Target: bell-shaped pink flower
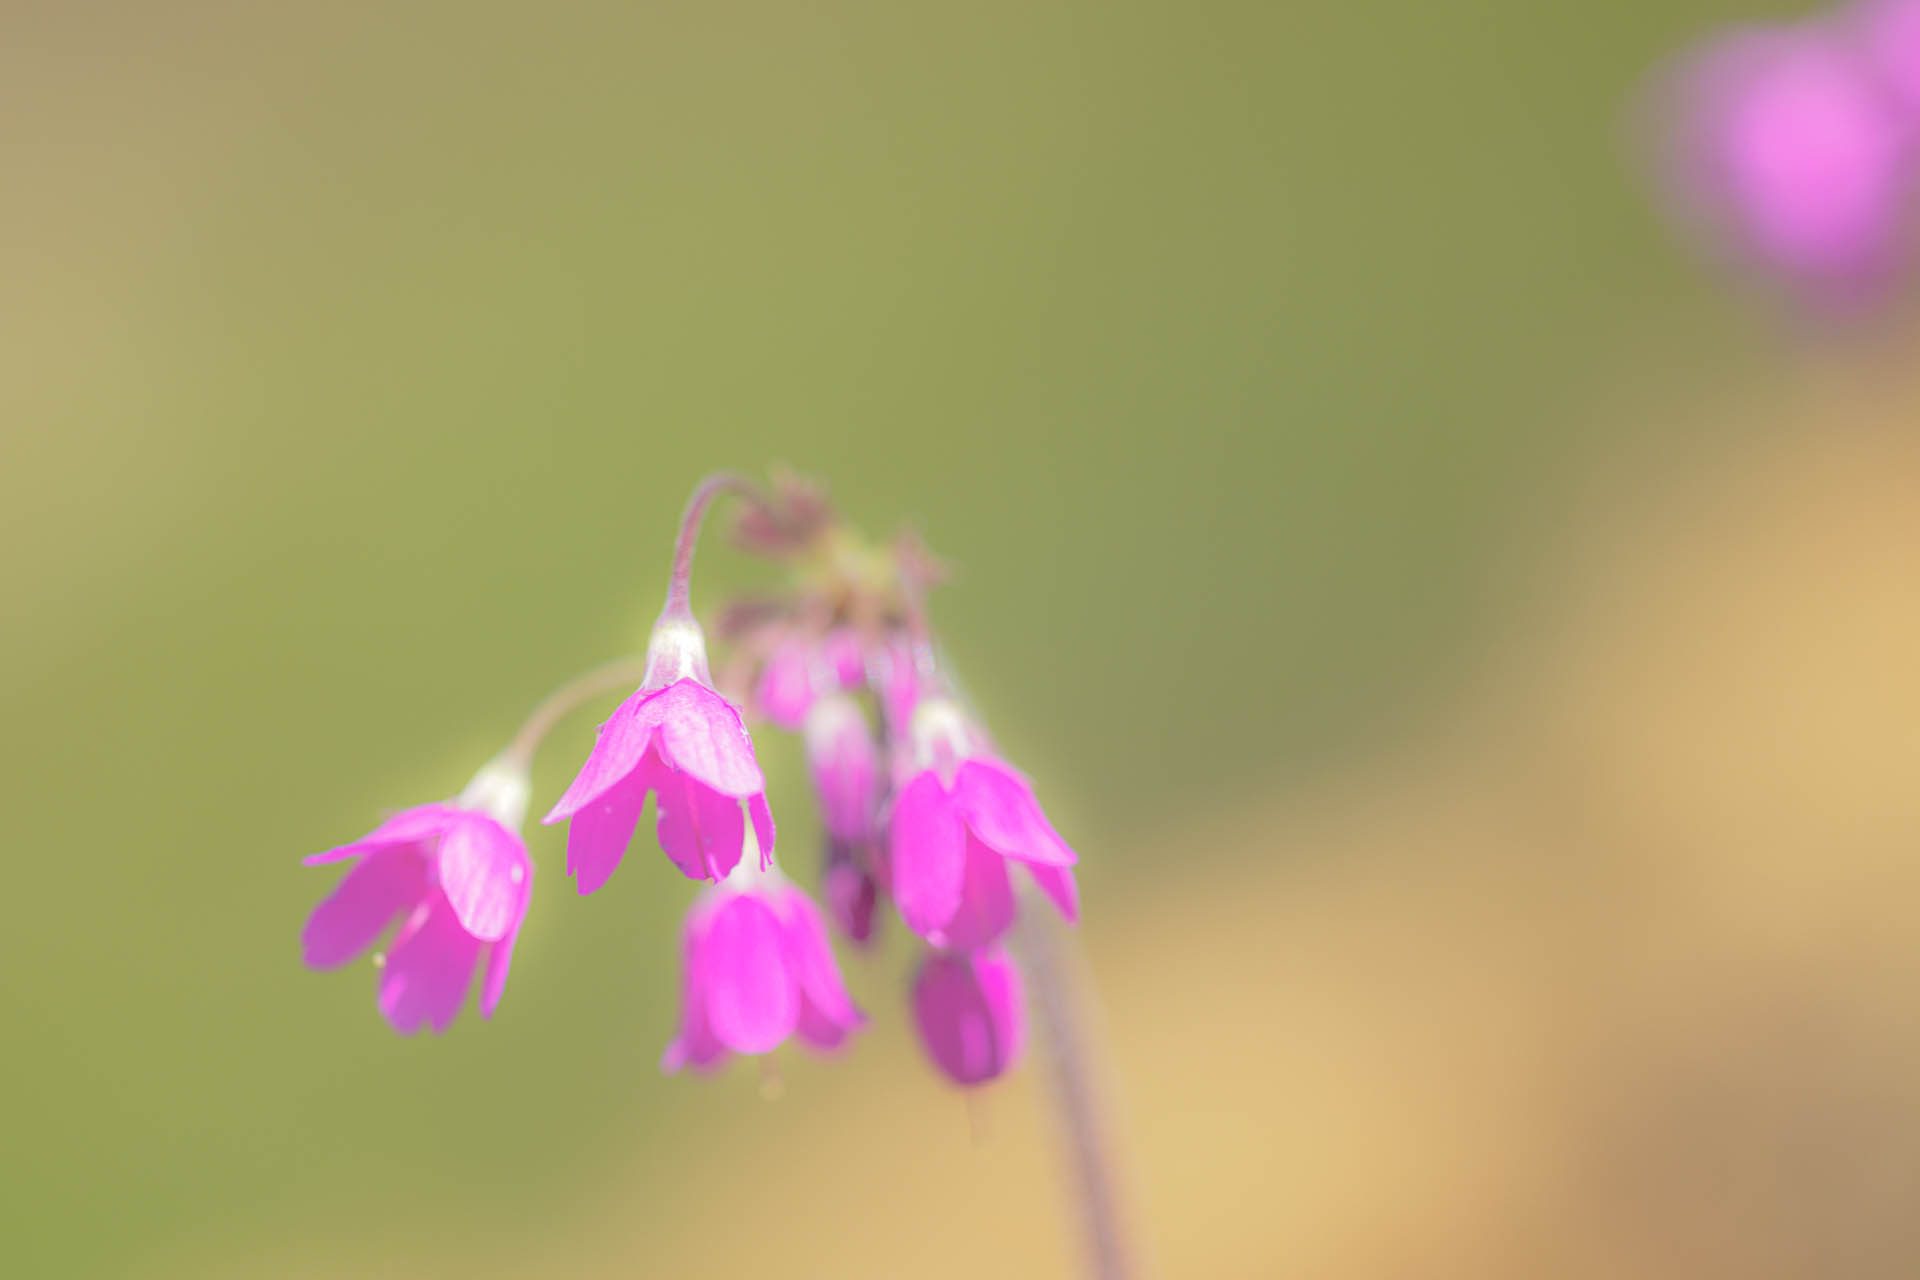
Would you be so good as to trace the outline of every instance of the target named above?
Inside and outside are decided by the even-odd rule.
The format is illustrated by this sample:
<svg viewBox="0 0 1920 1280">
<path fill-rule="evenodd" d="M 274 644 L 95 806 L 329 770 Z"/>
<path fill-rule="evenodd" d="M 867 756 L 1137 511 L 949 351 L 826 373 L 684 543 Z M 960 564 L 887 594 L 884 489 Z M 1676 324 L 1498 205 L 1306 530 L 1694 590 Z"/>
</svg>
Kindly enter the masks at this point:
<svg viewBox="0 0 1920 1280">
<path fill-rule="evenodd" d="M 875 935 L 876 917 L 880 887 L 870 865 L 871 847 L 853 845 L 828 837 L 827 850 L 822 876 L 822 894 L 828 912 L 841 933 L 852 942 L 863 947 L 871 943 Z"/>
<path fill-rule="evenodd" d="M 818 698 L 805 717 L 803 736 L 806 756 L 826 832 L 835 839 L 852 844 L 865 842 L 873 832 L 879 800 L 880 761 L 878 747 L 865 713 L 852 697 L 838 691 Z"/>
<path fill-rule="evenodd" d="M 1069 922 L 1078 919 L 1077 887 L 1071 868 L 1078 858 L 1050 824 L 1024 776 L 986 751 L 980 736 L 948 699 L 929 698 L 916 707 L 913 720 L 914 759 L 894 797 L 888 832 L 889 888 L 908 927 L 937 946 L 954 949 L 978 948 L 998 938 L 1015 919 L 1015 897 L 1006 863 L 1020 862 Z"/>
<path fill-rule="evenodd" d="M 986 1083 L 1005 1073 L 1020 1058 L 1025 1038 L 1024 986 L 1019 972 L 1002 948 L 994 947 L 968 952 L 933 952 L 924 959 L 912 983 L 912 1005 L 918 1037 L 935 1066 L 957 1085 L 970 1086 Z"/>
<path fill-rule="evenodd" d="M 768 1053 L 794 1034 L 817 1049 L 835 1049 L 866 1020 L 846 992 L 821 914 L 805 894 L 776 871 L 763 872 L 746 860 L 730 877 L 704 891 L 690 909 L 683 930 L 683 979 L 680 1029 L 663 1054 L 662 1070 L 671 1074 L 688 1065 L 702 1071 L 720 1066 L 730 1054 L 754 1055 Z"/>
<path fill-rule="evenodd" d="M 595 746 L 578 776 L 543 821 L 548 824 L 570 819 L 567 866 L 583 895 L 600 887 L 618 866 L 632 837 L 649 792 L 657 795 L 657 835 L 664 852 L 688 878 L 719 880 L 735 869 L 746 839 L 744 808 L 763 860 L 772 854 L 775 832 L 752 742 L 736 708 L 712 688 L 702 634 L 691 618 L 663 620 L 654 628 L 643 685 L 601 726 Z"/>
<path fill-rule="evenodd" d="M 482 1017 L 490 1017 L 501 997 L 530 896 L 534 866 L 517 831 L 526 811 L 527 783 L 524 770 L 489 765 L 454 803 L 423 805 L 400 812 L 361 839 L 303 859 L 307 866 L 346 861 L 354 864 L 335 890 L 314 909 L 301 936 L 305 962 L 314 969 L 339 967 L 369 948 L 396 919 L 402 922 L 383 959 L 378 988 L 378 1008 L 395 1030 L 408 1035 L 425 1025 L 444 1033 L 464 1003 L 477 964 L 486 960 L 480 1003 Z"/>
<path fill-rule="evenodd" d="M 1804 283 L 1845 293 L 1876 282 L 1898 258 L 1913 180 L 1912 128 L 1901 116 L 1897 100 L 1857 43 L 1827 25 L 1736 32 L 1690 65 L 1680 82 L 1676 186 L 1695 212 L 1749 258 Z"/>
</svg>

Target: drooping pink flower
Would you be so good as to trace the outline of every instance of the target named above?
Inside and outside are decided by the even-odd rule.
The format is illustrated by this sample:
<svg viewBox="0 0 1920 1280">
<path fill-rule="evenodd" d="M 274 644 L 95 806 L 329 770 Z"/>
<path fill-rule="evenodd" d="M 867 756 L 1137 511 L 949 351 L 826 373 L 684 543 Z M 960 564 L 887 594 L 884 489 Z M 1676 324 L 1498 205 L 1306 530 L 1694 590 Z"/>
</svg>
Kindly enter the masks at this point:
<svg viewBox="0 0 1920 1280">
<path fill-rule="evenodd" d="M 1892 266 L 1898 254 L 1913 181 L 1913 136 L 1887 87 L 1855 43 L 1825 23 L 1739 32 L 1719 42 L 1689 66 L 1680 81 L 1676 183 L 1683 198 L 1705 222 L 1719 229 L 1744 256 L 1806 283 L 1849 291 L 1873 283 Z"/>
<path fill-rule="evenodd" d="M 583 895 L 595 891 L 614 872 L 631 840 L 649 791 L 657 796 L 659 843 L 676 866 L 689 878 L 719 880 L 735 869 L 746 839 L 743 806 L 764 860 L 772 855 L 775 831 L 752 741 L 736 708 L 712 687 L 702 633 L 691 619 L 664 619 L 654 628 L 643 685 L 602 725 L 590 756 L 570 787 L 542 821 L 548 824 L 570 819 L 567 866 Z"/>
<path fill-rule="evenodd" d="M 794 1034 L 819 1049 L 835 1049 L 866 1020 L 846 992 L 821 915 L 805 894 L 776 871 L 763 872 L 745 861 L 726 880 L 703 891 L 688 913 L 682 934 L 683 976 L 680 1029 L 663 1054 L 662 1070 L 671 1074 L 687 1066 L 702 1070 L 716 1068 L 732 1054 L 754 1055 L 768 1053 Z"/>
<path fill-rule="evenodd" d="M 982 739 L 950 699 L 924 699 L 914 711 L 911 755 L 895 794 L 888 828 L 889 888 L 908 927 L 941 948 L 970 949 L 992 942 L 1013 922 L 1016 907 L 1007 861 L 1021 862 L 1067 920 L 1077 920 L 1077 888 L 1071 868 L 1078 859 L 1047 819 L 1024 776 L 986 750 Z"/>
<path fill-rule="evenodd" d="M 832 693 L 818 698 L 806 716 L 803 733 L 806 757 L 825 828 L 833 838 L 850 843 L 862 843 L 872 835 L 879 798 L 880 761 L 871 726 L 858 703 L 844 693 Z"/>
<path fill-rule="evenodd" d="M 875 935 L 876 917 L 880 888 L 869 862 L 870 847 L 853 845 L 828 837 L 826 842 L 827 850 L 822 876 L 822 893 L 828 911 L 841 933 L 858 946 L 869 945 Z"/>
<path fill-rule="evenodd" d="M 303 959 L 311 968 L 338 968 L 372 946 L 396 918 L 402 922 L 381 966 L 377 1004 L 394 1030 L 409 1035 L 424 1025 L 444 1033 L 464 1003 L 476 965 L 486 960 L 480 1003 L 482 1017 L 490 1017 L 501 997 L 530 896 L 534 866 L 517 831 L 525 812 L 527 789 L 525 771 L 488 766 L 455 803 L 423 805 L 400 812 L 361 839 L 303 859 L 308 866 L 347 861 L 354 864 L 335 890 L 314 909 L 302 933 Z"/>
<path fill-rule="evenodd" d="M 1002 948 L 992 947 L 970 952 L 933 952 L 924 959 L 912 983 L 912 1005 L 918 1037 L 935 1066 L 956 1084 L 970 1087 L 998 1078 L 1018 1061 L 1025 1042 L 1024 986 L 1019 972 Z"/>
</svg>

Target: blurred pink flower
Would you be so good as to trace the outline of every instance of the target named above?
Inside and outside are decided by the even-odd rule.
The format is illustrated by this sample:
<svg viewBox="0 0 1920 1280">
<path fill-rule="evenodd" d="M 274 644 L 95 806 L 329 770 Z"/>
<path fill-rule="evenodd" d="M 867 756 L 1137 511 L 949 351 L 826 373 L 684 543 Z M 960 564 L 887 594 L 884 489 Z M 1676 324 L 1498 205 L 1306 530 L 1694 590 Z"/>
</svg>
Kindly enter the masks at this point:
<svg viewBox="0 0 1920 1280">
<path fill-rule="evenodd" d="M 888 828 L 889 888 L 907 926 L 939 947 L 961 949 L 983 946 L 1002 934 L 1015 917 L 1015 900 L 1006 862 L 1020 861 L 1068 920 L 1077 919 L 1077 889 L 1071 869 L 1078 857 L 1049 823 L 1024 776 L 986 752 L 958 709 L 945 698 L 931 698 L 916 706 L 913 722 L 913 760 L 894 798 Z"/>
<path fill-rule="evenodd" d="M 880 761 L 878 747 L 864 711 L 852 697 L 838 692 L 819 697 L 807 714 L 803 732 L 806 757 L 825 828 L 831 837 L 849 843 L 862 843 L 872 834 L 879 800 Z"/>
<path fill-rule="evenodd" d="M 649 646 L 647 672 L 640 688 L 601 726 L 595 746 L 575 780 L 542 822 L 549 824 L 570 819 L 567 866 L 583 895 L 600 887 L 620 863 L 650 791 L 658 795 L 657 837 L 668 856 L 687 877 L 720 880 L 738 864 L 745 839 L 744 803 L 764 862 L 773 852 L 775 832 L 751 738 L 736 708 L 712 688 L 702 635 L 692 621 L 674 619 L 657 624 Z"/>
<path fill-rule="evenodd" d="M 828 912 L 843 935 L 856 944 L 864 946 L 873 941 L 880 887 L 868 864 L 869 847 L 851 845 L 828 837 L 822 880 L 822 892 Z"/>
<path fill-rule="evenodd" d="M 662 1069 L 671 1074 L 688 1065 L 703 1070 L 717 1067 L 731 1054 L 763 1055 L 797 1032 L 805 1042 L 820 1049 L 835 1049 L 866 1020 L 846 992 L 821 915 L 806 895 L 776 871 L 763 872 L 744 863 L 727 880 L 704 891 L 690 909 L 683 930 L 683 992 L 680 1030 L 663 1054 Z"/>
<path fill-rule="evenodd" d="M 378 1007 L 396 1031 L 409 1035 L 424 1024 L 444 1033 L 464 1003 L 476 964 L 487 959 L 480 1003 L 482 1017 L 490 1017 L 501 996 L 530 897 L 533 866 L 517 830 L 526 804 L 524 773 L 491 776 L 485 770 L 458 802 L 418 806 L 401 812 L 359 840 L 304 859 L 305 865 L 352 862 L 348 875 L 312 912 L 301 937 L 305 962 L 314 969 L 339 967 L 370 947 L 396 918 L 404 921 L 385 956 L 378 985 Z"/>
<path fill-rule="evenodd" d="M 852 628 L 840 627 L 817 640 L 794 635 L 776 645 L 763 664 L 753 697 L 754 708 L 775 727 L 798 732 L 816 698 L 832 688 L 847 691 L 859 688 L 865 681 L 865 660 L 858 634 Z"/>
<path fill-rule="evenodd" d="M 1743 255 L 1808 285 L 1844 292 L 1876 282 L 1897 260 L 1911 179 L 1911 133 L 1893 98 L 1857 44 L 1831 25 L 1811 24 L 1799 27 L 1740 31 L 1726 37 L 1693 60 L 1680 77 L 1676 184 L 1685 202 Z"/>
<path fill-rule="evenodd" d="M 923 961 L 913 981 L 911 998 L 916 1027 L 923 1047 L 939 1070 L 958 1085 L 973 1086 L 997 1078 L 1017 1062 L 1025 1041 L 1024 985 L 1016 967 L 1000 947 L 961 953 L 930 953 Z"/>
</svg>

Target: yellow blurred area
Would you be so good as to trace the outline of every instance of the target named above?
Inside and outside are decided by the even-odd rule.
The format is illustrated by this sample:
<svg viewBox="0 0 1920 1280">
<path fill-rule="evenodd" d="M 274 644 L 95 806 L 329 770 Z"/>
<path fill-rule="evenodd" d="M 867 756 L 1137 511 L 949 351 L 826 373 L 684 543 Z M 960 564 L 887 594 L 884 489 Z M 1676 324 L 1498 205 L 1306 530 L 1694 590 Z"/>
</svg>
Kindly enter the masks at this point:
<svg viewBox="0 0 1920 1280">
<path fill-rule="evenodd" d="M 1912 905 L 1920 895 L 1920 673 L 1919 378 L 1890 361 L 1863 369 L 1859 360 L 1773 379 L 1724 411 L 1742 420 L 1740 447 L 1677 451 L 1624 490 L 1602 480 L 1536 601 L 1476 685 L 1419 741 L 1283 798 L 1254 799 L 1171 825 L 1144 843 L 1156 873 L 1094 913 L 1085 932 L 1117 1082 L 1138 1237 L 1155 1273 L 1171 1276 L 1512 1277 L 1898 1277 L 1920 1269 L 1920 1046 Z M 176 1275 L 1053 1275 L 1070 1268 L 1075 1223 L 1057 1182 L 1039 1066 L 989 1094 L 972 1123 L 955 1097 L 930 1087 L 898 1036 L 831 1068 L 802 1067 L 800 1095 L 756 1108 L 742 1074 L 718 1086 L 749 1113 L 724 1140 L 692 1145 L 666 1166 L 646 1152 L 581 1188 L 563 1215 L 505 1249 L 442 1239 L 414 1252 L 296 1238 L 238 1255 L 189 1251 L 166 1269 Z"/>
</svg>

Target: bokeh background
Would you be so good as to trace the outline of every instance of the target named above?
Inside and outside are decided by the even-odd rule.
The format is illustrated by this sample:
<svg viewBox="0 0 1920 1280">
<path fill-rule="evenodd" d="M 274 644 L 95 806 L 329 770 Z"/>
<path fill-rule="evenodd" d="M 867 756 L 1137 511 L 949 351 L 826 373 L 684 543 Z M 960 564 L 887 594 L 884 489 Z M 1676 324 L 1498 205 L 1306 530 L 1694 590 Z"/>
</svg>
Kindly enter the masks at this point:
<svg viewBox="0 0 1920 1280">
<path fill-rule="evenodd" d="M 796 465 L 876 531 L 911 523 L 959 570 L 935 617 L 1001 739 L 1085 858 L 1085 945 L 1140 1254 L 1160 1276 L 1899 1276 L 1920 1272 L 1920 1039 L 1912 904 L 1920 884 L 1920 331 L 1899 311 L 1818 327 L 1691 259 L 1650 207 L 1627 120 L 1648 69 L 1717 25 L 1791 6 L 1685 2 L 771 4 L 4 4 L 0 40 L 0 768 L 9 836 L 0 950 L 0 1272 L 24 1276 L 1071 1275 L 1078 1251 L 1037 1061 L 969 1111 L 920 1061 L 902 1018 L 903 930 L 849 976 L 877 1025 L 839 1061 L 783 1057 L 784 1097 L 766 1102 L 750 1064 L 712 1082 L 657 1075 L 675 1007 L 675 924 L 692 888 L 643 858 L 589 901 L 572 895 L 554 831 L 533 836 L 544 869 L 501 1014 L 408 1042 L 377 1020 L 370 967 L 317 976 L 298 964 L 297 928 L 333 876 L 297 863 L 398 806 L 451 793 L 554 682 L 643 641 L 683 494 L 705 469 Z M 810 871 L 811 829 L 794 745 L 767 740 L 787 860 Z M 586 714 L 542 756 L 539 794 L 553 796 L 591 740 Z M 755 579 L 716 539 L 703 554 L 696 606 Z"/>
</svg>

